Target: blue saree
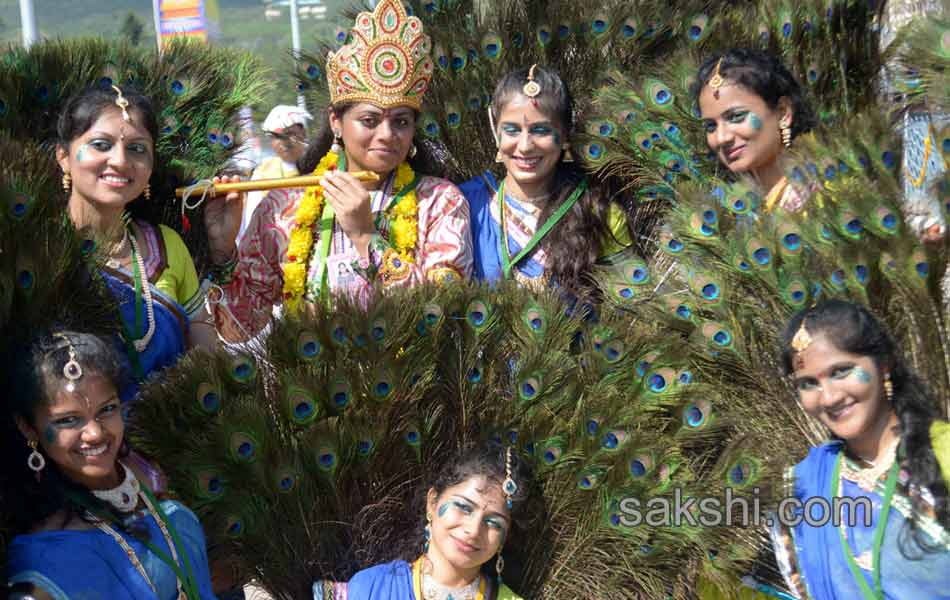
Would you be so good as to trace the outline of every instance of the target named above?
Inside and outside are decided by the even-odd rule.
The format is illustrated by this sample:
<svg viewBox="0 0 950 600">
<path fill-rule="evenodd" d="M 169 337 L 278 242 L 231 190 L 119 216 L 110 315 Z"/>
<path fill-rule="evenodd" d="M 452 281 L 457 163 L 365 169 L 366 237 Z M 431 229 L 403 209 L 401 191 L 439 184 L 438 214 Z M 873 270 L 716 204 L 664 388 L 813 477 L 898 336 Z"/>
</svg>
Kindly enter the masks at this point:
<svg viewBox="0 0 950 600">
<path fill-rule="evenodd" d="M 122 535 L 138 556 L 157 591 L 153 592 L 119 544 L 107 534 L 97 529 L 49 531 L 15 537 L 8 548 L 8 580 L 10 585 L 27 582 L 44 589 L 54 600 L 84 599 L 123 600 L 173 600 L 177 598 L 176 578 L 173 570 L 134 537 Z M 174 501 L 164 501 L 159 504 L 177 532 L 185 549 L 202 600 L 214 600 L 207 558 L 205 537 L 198 519 L 189 509 Z M 162 533 L 153 517 L 147 515 L 136 518 L 148 533 L 150 541 L 167 554 L 168 548 Z"/>
<path fill-rule="evenodd" d="M 132 344 L 122 340 L 117 340 L 117 348 L 126 368 L 134 375 L 119 393 L 121 401 L 126 402 L 132 399 L 138 391 L 139 385 L 153 373 L 173 365 L 185 351 L 188 328 L 188 320 L 184 309 L 176 302 L 160 291 L 155 285 L 150 284 L 155 324 L 155 332 L 148 346 L 141 352 L 136 352 Z M 136 315 L 136 303 L 141 311 L 144 329 L 146 310 L 144 298 L 137 302 L 132 275 L 124 271 L 105 269 L 101 271 L 109 288 L 119 303 L 119 309 L 124 331 L 135 332 Z M 138 331 L 135 336 L 141 335 Z"/>
<path fill-rule="evenodd" d="M 499 253 L 499 243 L 501 232 L 500 222 L 492 215 L 492 204 L 499 184 L 490 172 L 486 172 L 458 186 L 469 203 L 474 251 L 474 266 L 473 275 L 476 280 L 494 283 L 503 278 L 501 259 Z M 543 274 L 543 265 L 536 260 L 533 252 L 513 267 L 524 277 L 528 279 L 540 278 Z M 522 244 L 510 233 L 508 237 L 509 250 L 513 256 L 522 250 Z M 521 208 L 514 200 L 509 197 L 505 200 L 517 210 Z"/>
<path fill-rule="evenodd" d="M 937 552 L 923 553 L 902 530 L 912 513 L 911 502 L 898 484 L 886 523 L 880 557 L 880 579 L 883 598 L 890 600 L 913 598 L 950 599 L 950 535 L 929 515 L 917 515 L 918 525 L 931 545 L 936 545 Z M 791 586 L 803 591 L 814 600 L 857 600 L 865 597 L 849 566 L 841 545 L 839 530 L 830 523 L 817 528 L 803 522 L 788 530 L 774 534 L 779 558 Z M 841 442 L 832 442 L 811 449 L 808 456 L 794 468 L 795 484 L 794 496 L 804 503 L 811 498 L 824 498 L 831 507 L 830 481 L 843 446 Z M 842 519 L 846 540 L 854 557 L 859 557 L 858 564 L 866 564 L 872 548 L 875 529 L 880 520 L 884 489 L 883 478 L 877 482 L 874 491 L 868 491 L 843 476 L 842 481 L 842 497 L 858 499 L 866 496 L 871 502 L 870 526 L 866 523 L 862 505 L 857 507 L 855 524 L 846 517 Z M 868 566 L 859 569 L 870 589 L 874 589 L 872 573 Z M 811 514 L 817 519 L 822 511 L 813 509 Z M 901 541 L 910 557 L 905 557 L 901 551 Z"/>
<path fill-rule="evenodd" d="M 313 600 L 417 600 L 413 586 L 413 566 L 404 561 L 398 560 L 365 569 L 355 574 L 348 583 L 315 582 L 313 589 Z M 502 584 L 495 594 L 496 586 L 490 581 L 485 600 L 522 600 L 506 586 Z"/>
<path fill-rule="evenodd" d="M 501 217 L 496 200 L 499 184 L 490 172 L 480 175 L 458 186 L 469 203 L 474 255 L 474 279 L 492 284 L 504 278 L 501 253 L 502 249 L 501 239 L 502 235 Z M 506 213 L 507 247 L 510 256 L 515 257 L 530 243 L 539 226 L 538 220 L 542 212 L 540 208 L 520 201 L 505 194 Z M 623 211 L 615 204 L 611 204 L 607 214 L 607 230 L 600 241 L 600 262 L 618 258 L 632 243 Z M 511 267 L 511 276 L 523 284 L 547 284 L 545 264 L 548 258 L 544 249 L 539 244 Z"/>
</svg>

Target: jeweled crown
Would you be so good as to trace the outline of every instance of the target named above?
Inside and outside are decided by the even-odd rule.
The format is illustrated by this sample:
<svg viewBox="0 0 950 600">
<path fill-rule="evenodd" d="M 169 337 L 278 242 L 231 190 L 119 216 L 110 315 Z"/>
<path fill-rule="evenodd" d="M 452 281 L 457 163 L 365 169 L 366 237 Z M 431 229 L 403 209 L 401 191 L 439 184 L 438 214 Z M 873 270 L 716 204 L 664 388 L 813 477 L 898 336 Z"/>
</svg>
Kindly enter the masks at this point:
<svg viewBox="0 0 950 600">
<path fill-rule="evenodd" d="M 406 106 L 419 110 L 434 69 L 430 55 L 431 40 L 423 31 L 422 23 L 419 18 L 408 16 L 401 0 L 381 0 L 372 13 L 362 11 L 357 17 L 348 43 L 338 50 L 328 55 L 327 69 L 329 89 L 332 103 L 353 102 L 370 102 L 384 108 Z"/>
</svg>

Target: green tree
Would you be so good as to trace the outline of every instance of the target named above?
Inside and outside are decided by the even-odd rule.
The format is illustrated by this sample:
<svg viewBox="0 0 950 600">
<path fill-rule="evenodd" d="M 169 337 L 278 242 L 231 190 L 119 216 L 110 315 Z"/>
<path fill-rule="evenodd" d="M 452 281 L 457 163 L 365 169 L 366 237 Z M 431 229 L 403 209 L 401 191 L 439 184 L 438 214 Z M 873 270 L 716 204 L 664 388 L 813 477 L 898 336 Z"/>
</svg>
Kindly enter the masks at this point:
<svg viewBox="0 0 950 600">
<path fill-rule="evenodd" d="M 133 45 L 137 46 L 141 39 L 144 27 L 143 23 L 135 13 L 130 11 L 124 19 L 120 29 L 120 35 L 128 40 Z"/>
</svg>

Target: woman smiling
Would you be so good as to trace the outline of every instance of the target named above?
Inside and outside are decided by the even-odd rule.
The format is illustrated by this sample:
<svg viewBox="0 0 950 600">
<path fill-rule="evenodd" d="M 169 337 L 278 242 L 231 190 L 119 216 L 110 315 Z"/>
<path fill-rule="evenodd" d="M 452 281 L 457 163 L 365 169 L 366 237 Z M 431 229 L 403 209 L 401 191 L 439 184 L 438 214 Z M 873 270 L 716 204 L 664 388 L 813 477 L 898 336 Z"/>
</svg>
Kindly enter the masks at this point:
<svg viewBox="0 0 950 600">
<path fill-rule="evenodd" d="M 524 511 L 533 475 L 530 468 L 514 447 L 489 442 L 465 450 L 443 466 L 420 501 L 420 512 L 425 518 L 394 552 L 400 559 L 360 571 L 346 584 L 316 583 L 313 598 L 338 597 L 340 593 L 351 600 L 521 600 L 501 580 L 505 563 L 503 552 L 512 531 L 519 527 L 516 522 Z"/>
<path fill-rule="evenodd" d="M 196 600 L 213 598 L 203 531 L 195 515 L 178 502 L 158 499 L 148 482 L 129 460 L 118 392 L 123 374 L 111 346 L 97 336 L 71 331 L 56 331 L 39 335 L 28 347 L 12 353 L 5 370 L 7 388 L 4 438 L 10 459 L 3 469 L 4 489 L 18 491 L 5 497 L 16 534 L 8 548 L 7 574 L 12 598 L 40 600 L 95 597 L 134 600 Z"/>
<path fill-rule="evenodd" d="M 569 90 L 556 73 L 540 65 L 508 73 L 497 85 L 490 109 L 498 150 L 496 161 L 505 167 L 506 175 L 499 184 L 489 172 L 460 186 L 471 207 L 473 240 L 475 249 L 475 278 L 491 282 L 513 278 L 524 284 L 553 283 L 573 293 L 583 292 L 591 283 L 590 277 L 595 263 L 619 253 L 632 244 L 624 214 L 619 205 L 610 202 L 602 189 L 592 184 L 574 161 L 570 148 L 570 136 L 574 126 L 573 103 Z"/>
<path fill-rule="evenodd" d="M 708 146 L 728 170 L 735 174 L 750 174 L 767 193 L 766 205 L 769 209 L 777 204 L 787 210 L 799 210 L 804 202 L 803 197 L 788 185 L 778 160 L 797 136 L 812 129 L 817 124 L 812 110 L 805 101 L 801 87 L 785 66 L 777 59 L 759 50 L 731 49 L 721 54 L 710 57 L 700 66 L 693 92 L 697 99 Z"/>
<path fill-rule="evenodd" d="M 828 428 L 835 440 L 812 449 L 807 458 L 793 468 L 794 496 L 802 502 L 821 497 L 833 508 L 835 499 L 868 500 L 863 506 L 858 501 L 840 514 L 840 527 L 831 520 L 821 527 L 806 520 L 791 528 L 777 528 L 773 534 L 777 557 L 791 589 L 815 600 L 895 598 L 950 598 L 950 506 L 947 489 L 950 482 L 950 425 L 936 419 L 937 409 L 918 379 L 905 367 L 891 338 L 866 308 L 842 301 L 826 301 L 795 315 L 784 332 L 784 365 L 793 379 L 801 408 Z"/>
<path fill-rule="evenodd" d="M 135 394 L 136 383 L 154 371 L 170 366 L 191 345 L 213 347 L 217 341 L 213 331 L 205 322 L 204 297 L 190 253 L 177 233 L 168 227 L 133 217 L 141 202 L 152 202 L 149 181 L 153 172 L 158 134 L 157 118 L 149 99 L 133 90 L 114 87 L 106 89 L 99 87 L 87 89 L 67 102 L 59 118 L 56 157 L 63 174 L 62 186 L 68 195 L 67 214 L 82 235 L 101 241 L 105 262 L 103 274 L 119 301 L 126 353 L 134 378 L 121 392 L 122 400 L 128 400 Z"/>
</svg>

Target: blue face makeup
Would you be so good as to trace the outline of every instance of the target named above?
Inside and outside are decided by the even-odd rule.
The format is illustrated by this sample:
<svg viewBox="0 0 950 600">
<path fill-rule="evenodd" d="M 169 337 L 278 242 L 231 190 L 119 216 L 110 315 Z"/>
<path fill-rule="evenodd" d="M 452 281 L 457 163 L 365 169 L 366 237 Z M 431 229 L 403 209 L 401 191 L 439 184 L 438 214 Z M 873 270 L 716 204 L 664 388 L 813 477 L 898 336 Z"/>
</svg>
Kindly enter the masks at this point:
<svg viewBox="0 0 950 600">
<path fill-rule="evenodd" d="M 854 367 L 853 373 L 856 379 L 862 383 L 867 384 L 871 383 L 872 379 L 871 374 L 867 371 L 860 367 Z"/>
<path fill-rule="evenodd" d="M 44 436 L 47 444 L 53 444 L 56 439 L 56 432 L 52 425 L 48 424 L 44 431 Z"/>
<path fill-rule="evenodd" d="M 754 113 L 750 112 L 748 117 L 750 125 L 754 130 L 758 131 L 762 129 L 763 123 L 760 117 Z"/>
<path fill-rule="evenodd" d="M 86 149 L 88 148 L 88 144 L 84 144 L 79 147 L 79 148 L 76 155 L 76 160 L 80 162 L 84 160 L 85 154 Z"/>
<path fill-rule="evenodd" d="M 528 130 L 529 135 L 538 137 L 553 136 L 556 142 L 560 144 L 560 135 L 551 125 L 533 125 Z M 520 135 L 522 131 L 522 127 L 516 123 L 506 122 L 501 124 L 500 129 L 504 134 L 514 137 Z"/>
<path fill-rule="evenodd" d="M 439 518 L 444 517 L 449 508 L 449 503 L 443 503 L 437 510 L 437 514 Z"/>
</svg>

